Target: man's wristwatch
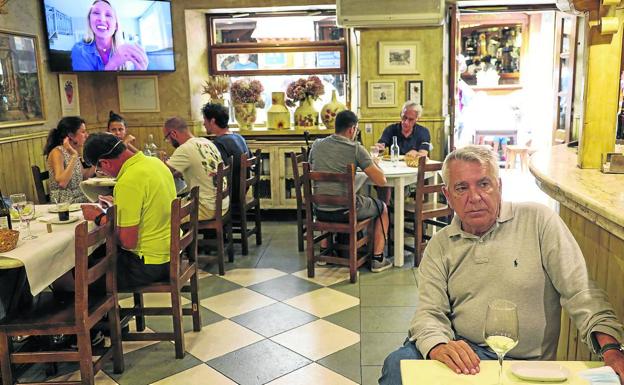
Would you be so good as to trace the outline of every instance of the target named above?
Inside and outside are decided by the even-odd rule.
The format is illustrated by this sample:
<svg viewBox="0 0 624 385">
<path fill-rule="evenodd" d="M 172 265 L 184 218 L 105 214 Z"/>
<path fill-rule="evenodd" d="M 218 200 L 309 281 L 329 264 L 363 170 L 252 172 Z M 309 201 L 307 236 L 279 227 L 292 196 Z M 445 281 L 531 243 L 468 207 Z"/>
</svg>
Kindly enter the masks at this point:
<svg viewBox="0 0 624 385">
<path fill-rule="evenodd" d="M 101 221 L 106 215 L 106 213 L 104 212 L 102 212 L 94 218 L 94 221 L 97 226 L 99 226 L 101 225 Z"/>
<path fill-rule="evenodd" d="M 617 350 L 623 353 L 624 353 L 624 347 L 622 344 L 616 343 L 608 343 L 604 345 L 603 345 L 600 350 L 600 356 L 604 356 L 605 353 L 610 350 Z"/>
</svg>

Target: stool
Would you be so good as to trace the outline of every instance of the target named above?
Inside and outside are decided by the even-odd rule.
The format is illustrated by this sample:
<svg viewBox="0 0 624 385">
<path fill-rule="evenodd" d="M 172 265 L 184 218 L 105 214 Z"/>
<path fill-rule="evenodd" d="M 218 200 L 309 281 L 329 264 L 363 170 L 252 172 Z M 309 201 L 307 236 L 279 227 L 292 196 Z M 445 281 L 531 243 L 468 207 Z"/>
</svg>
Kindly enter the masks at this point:
<svg viewBox="0 0 624 385">
<path fill-rule="evenodd" d="M 521 170 L 524 171 L 528 166 L 529 147 L 522 145 L 506 145 L 506 169 L 515 168 L 516 155 L 519 155 L 521 160 Z"/>
</svg>

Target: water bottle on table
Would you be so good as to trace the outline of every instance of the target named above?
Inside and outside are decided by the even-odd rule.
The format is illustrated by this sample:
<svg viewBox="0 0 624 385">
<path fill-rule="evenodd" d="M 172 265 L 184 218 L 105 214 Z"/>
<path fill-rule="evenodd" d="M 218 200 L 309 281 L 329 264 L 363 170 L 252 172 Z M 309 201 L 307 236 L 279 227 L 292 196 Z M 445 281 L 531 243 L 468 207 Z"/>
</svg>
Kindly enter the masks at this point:
<svg viewBox="0 0 624 385">
<path fill-rule="evenodd" d="M 393 136 L 393 143 L 391 147 L 390 148 L 390 156 L 392 164 L 395 168 L 398 164 L 399 160 L 399 147 L 397 141 L 397 136 Z"/>
</svg>

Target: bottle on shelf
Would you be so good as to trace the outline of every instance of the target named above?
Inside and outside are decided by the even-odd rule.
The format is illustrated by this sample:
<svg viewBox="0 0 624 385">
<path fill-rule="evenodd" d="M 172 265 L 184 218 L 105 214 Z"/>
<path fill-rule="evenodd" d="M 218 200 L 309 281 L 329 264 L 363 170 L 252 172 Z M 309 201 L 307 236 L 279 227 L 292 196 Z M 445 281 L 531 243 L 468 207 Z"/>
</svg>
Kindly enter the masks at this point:
<svg viewBox="0 0 624 385">
<path fill-rule="evenodd" d="M 398 163 L 399 159 L 399 148 L 397 140 L 397 136 L 393 136 L 393 143 L 390 148 L 390 152 L 392 165 L 396 167 Z"/>
<path fill-rule="evenodd" d="M 153 134 L 148 134 L 148 139 L 144 146 L 144 150 L 143 151 L 146 156 L 158 156 L 158 147 L 155 143 L 154 141 Z"/>
<path fill-rule="evenodd" d="M 10 206 L 5 202 L 1 194 L 0 195 L 0 228 L 5 228 L 12 229 L 10 210 Z"/>
</svg>

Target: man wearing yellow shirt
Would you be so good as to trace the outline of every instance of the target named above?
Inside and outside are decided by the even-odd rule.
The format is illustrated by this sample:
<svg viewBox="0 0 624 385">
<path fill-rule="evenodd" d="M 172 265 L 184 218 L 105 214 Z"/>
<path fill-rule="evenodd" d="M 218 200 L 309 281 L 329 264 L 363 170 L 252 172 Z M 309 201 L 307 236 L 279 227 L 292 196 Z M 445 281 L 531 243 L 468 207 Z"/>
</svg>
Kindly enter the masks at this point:
<svg viewBox="0 0 624 385">
<path fill-rule="evenodd" d="M 90 136 L 84 146 L 83 153 L 85 160 L 104 173 L 117 178 L 113 194 L 114 203 L 117 207 L 117 229 L 120 249 L 118 253 L 117 272 L 118 287 L 122 288 L 135 286 L 167 279 L 169 273 L 170 223 L 171 203 L 176 197 L 175 186 L 171 172 L 158 158 L 145 156 L 142 152 L 133 153 L 128 150 L 123 142 L 114 136 L 107 133 L 97 133 Z M 86 219 L 95 221 L 98 225 L 105 222 L 106 218 L 102 209 L 94 205 L 85 205 L 82 210 Z"/>
</svg>

